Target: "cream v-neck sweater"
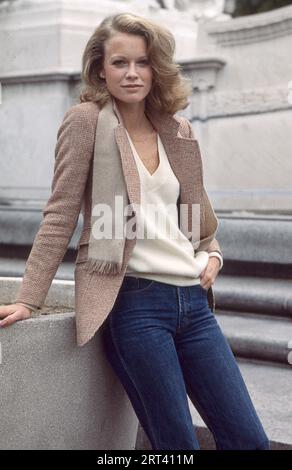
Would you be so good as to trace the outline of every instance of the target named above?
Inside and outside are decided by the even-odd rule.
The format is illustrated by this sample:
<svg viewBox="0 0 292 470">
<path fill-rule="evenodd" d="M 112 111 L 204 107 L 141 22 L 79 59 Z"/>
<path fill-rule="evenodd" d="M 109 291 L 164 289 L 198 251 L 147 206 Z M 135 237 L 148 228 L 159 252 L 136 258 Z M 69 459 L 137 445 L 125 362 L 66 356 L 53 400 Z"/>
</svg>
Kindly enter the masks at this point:
<svg viewBox="0 0 292 470">
<path fill-rule="evenodd" d="M 140 158 L 128 132 L 126 131 L 133 152 L 140 178 L 141 188 L 140 212 L 138 220 L 139 226 L 137 240 L 128 263 L 125 275 L 130 276 L 147 278 L 180 286 L 188 286 L 200 283 L 200 275 L 207 265 L 209 256 L 217 256 L 220 261 L 220 270 L 223 265 L 222 256 L 216 252 L 199 251 L 195 254 L 192 244 L 179 228 L 177 204 L 180 191 L 180 185 L 171 167 L 159 134 L 157 133 L 159 157 L 159 165 L 155 172 L 151 175 Z M 158 214 L 162 217 L 157 224 Z"/>
</svg>

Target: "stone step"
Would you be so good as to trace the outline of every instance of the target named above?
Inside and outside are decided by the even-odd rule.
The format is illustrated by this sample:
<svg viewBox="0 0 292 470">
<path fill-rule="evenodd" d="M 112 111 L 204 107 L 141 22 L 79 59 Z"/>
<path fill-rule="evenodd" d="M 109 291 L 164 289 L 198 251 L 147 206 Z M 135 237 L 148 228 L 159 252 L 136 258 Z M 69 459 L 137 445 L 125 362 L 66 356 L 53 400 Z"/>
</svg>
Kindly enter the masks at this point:
<svg viewBox="0 0 292 470">
<path fill-rule="evenodd" d="M 0 257 L 0 276 L 7 277 L 22 277 L 25 269 L 26 260 L 22 259 L 12 258 L 8 258 Z M 59 279 L 74 280 L 74 263 L 70 262 L 62 262 L 59 266 L 55 275 L 55 279 Z"/>
<path fill-rule="evenodd" d="M 291 248 L 292 232 L 292 215 L 274 214 L 260 214 L 249 212 L 240 211 L 237 213 L 218 213 L 219 223 L 217 237 L 224 255 L 225 260 L 232 261 L 239 261 L 249 263 L 262 263 L 280 265 L 291 265 L 292 261 L 292 252 Z"/>
<path fill-rule="evenodd" d="M 246 263 L 262 263 L 279 265 L 283 267 L 292 264 L 292 252 L 291 248 L 292 230 L 292 215 L 274 214 L 264 214 L 243 211 L 227 213 L 217 211 L 219 221 L 218 232 L 216 236 L 222 249 L 226 262 L 238 261 Z M 41 205 L 37 203 L 34 207 L 22 205 L 18 207 L 7 206 L 0 203 L 0 244 L 31 245 L 43 219 L 42 211 L 47 201 L 43 201 Z M 82 227 L 82 216 L 79 215 L 78 222 L 69 246 L 76 246 Z M 260 242 L 262 234 L 265 234 L 264 242 Z"/>
<path fill-rule="evenodd" d="M 292 450 L 292 429 L 291 425 L 292 419 L 292 371 L 288 366 L 260 361 L 254 361 L 246 359 L 236 359 L 258 415 L 269 439 L 272 450 Z M 195 430 L 202 450 L 213 450 L 216 448 L 212 434 L 209 430 L 201 417 L 189 398 L 188 399 L 191 413 Z M 139 424 L 136 445 L 136 449 L 151 449 L 150 442 Z"/>
<path fill-rule="evenodd" d="M 42 210 L 45 206 L 45 202 L 43 202 L 42 207 L 37 206 L 33 207 L 20 207 L 2 206 L 0 203 L 0 244 L 4 246 L 6 245 L 23 246 L 31 246 L 38 231 L 40 224 L 43 220 L 43 215 Z M 69 243 L 69 248 L 76 248 L 82 229 L 82 216 L 79 215 L 76 227 Z"/>
<path fill-rule="evenodd" d="M 221 311 L 217 309 L 215 315 L 218 322 L 233 351 L 236 356 L 266 360 L 290 365 L 292 375 L 292 319 L 282 318 L 277 318 L 266 315 L 246 314 L 233 311 Z"/>
<path fill-rule="evenodd" d="M 247 276 L 234 276 L 219 274 L 213 286 L 216 299 L 216 309 L 225 310 L 232 310 L 256 313 L 268 314 L 274 316 L 285 316 L 292 318 L 292 279 L 282 279 L 266 278 Z"/>
</svg>

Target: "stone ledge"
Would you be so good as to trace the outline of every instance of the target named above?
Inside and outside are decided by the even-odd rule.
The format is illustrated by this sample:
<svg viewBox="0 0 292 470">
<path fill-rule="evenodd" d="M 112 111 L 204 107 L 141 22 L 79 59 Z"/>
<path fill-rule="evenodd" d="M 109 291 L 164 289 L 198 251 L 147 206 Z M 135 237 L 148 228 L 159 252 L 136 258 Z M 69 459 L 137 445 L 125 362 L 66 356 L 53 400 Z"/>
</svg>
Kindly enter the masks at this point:
<svg viewBox="0 0 292 470">
<path fill-rule="evenodd" d="M 21 321 L 0 331 L 1 358 L 0 369 L 1 391 L 1 402 L 0 417 L 1 425 L 0 448 L 4 450 L 113 450 L 134 449 L 138 422 L 128 397 L 104 356 L 99 335 L 81 349 L 76 347 L 74 313 L 46 315 Z"/>
<path fill-rule="evenodd" d="M 49 307 L 53 310 L 55 308 L 66 307 L 69 311 L 73 309 L 75 304 L 74 299 L 74 288 L 75 284 L 74 281 L 68 280 L 64 280 L 54 279 L 51 285 L 44 303 L 44 306 L 48 312 L 47 307 Z M 19 289 L 22 282 L 22 277 L 0 277 L 0 304 L 8 304 L 13 302 Z"/>
<path fill-rule="evenodd" d="M 287 6 L 270 11 L 233 19 L 225 22 L 210 22 L 204 25 L 209 35 L 213 37 L 220 46 L 233 46 L 239 44 L 243 44 L 257 42 L 265 40 L 269 40 L 286 35 L 291 35 L 292 29 L 292 6 Z"/>
</svg>

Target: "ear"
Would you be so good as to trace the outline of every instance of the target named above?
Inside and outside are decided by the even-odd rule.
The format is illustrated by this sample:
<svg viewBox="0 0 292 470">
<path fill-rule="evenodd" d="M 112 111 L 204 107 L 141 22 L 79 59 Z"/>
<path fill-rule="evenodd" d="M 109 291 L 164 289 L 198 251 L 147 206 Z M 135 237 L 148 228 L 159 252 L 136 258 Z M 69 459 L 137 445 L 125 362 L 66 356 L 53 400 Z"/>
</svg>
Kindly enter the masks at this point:
<svg viewBox="0 0 292 470">
<path fill-rule="evenodd" d="M 100 78 L 105 78 L 104 73 L 102 70 L 99 74 Z"/>
</svg>

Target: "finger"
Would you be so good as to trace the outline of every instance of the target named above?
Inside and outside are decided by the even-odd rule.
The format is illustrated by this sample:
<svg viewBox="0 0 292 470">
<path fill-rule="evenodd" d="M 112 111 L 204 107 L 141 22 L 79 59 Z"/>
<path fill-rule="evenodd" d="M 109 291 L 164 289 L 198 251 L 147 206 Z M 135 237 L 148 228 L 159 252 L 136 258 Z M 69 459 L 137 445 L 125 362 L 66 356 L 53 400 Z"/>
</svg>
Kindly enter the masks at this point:
<svg viewBox="0 0 292 470">
<path fill-rule="evenodd" d="M 204 276 L 206 272 L 206 268 L 204 268 L 204 269 L 200 274 L 201 279 L 203 276 L 204 278 Z"/>
<path fill-rule="evenodd" d="M 22 319 L 26 317 L 23 316 L 23 312 L 17 311 L 16 312 L 11 314 L 7 316 L 1 321 L 0 322 L 0 327 L 5 327 L 9 326 L 17 321 Z"/>
<path fill-rule="evenodd" d="M 208 281 L 205 277 L 200 281 L 201 287 L 202 287 L 206 289 L 208 288 Z"/>
<path fill-rule="evenodd" d="M 8 305 L 6 306 L 1 306 L 0 309 L 0 318 L 4 318 L 8 315 L 12 314 L 16 310 L 16 306 L 14 309 L 10 306 Z"/>
<path fill-rule="evenodd" d="M 201 286 L 206 290 L 207 290 L 213 285 L 209 283 Z"/>
<path fill-rule="evenodd" d="M 203 287 L 203 285 L 201 286 L 204 290 L 208 290 L 209 287 L 204 285 Z"/>
<path fill-rule="evenodd" d="M 202 287 L 206 289 L 210 289 L 209 288 L 213 283 L 213 279 L 207 272 L 206 275 L 202 278 L 200 282 Z"/>
</svg>

